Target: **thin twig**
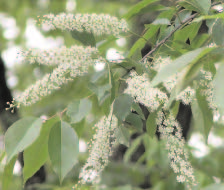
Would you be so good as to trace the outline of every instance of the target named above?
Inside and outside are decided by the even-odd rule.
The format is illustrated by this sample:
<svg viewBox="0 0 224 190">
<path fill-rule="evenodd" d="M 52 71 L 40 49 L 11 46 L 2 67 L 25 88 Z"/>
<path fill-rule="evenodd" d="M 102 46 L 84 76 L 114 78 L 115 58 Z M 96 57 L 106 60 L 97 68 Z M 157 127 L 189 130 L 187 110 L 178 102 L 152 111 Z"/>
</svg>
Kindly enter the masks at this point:
<svg viewBox="0 0 224 190">
<path fill-rule="evenodd" d="M 178 25 L 175 29 L 171 31 L 169 35 L 167 36 L 157 44 L 156 45 L 153 49 L 144 56 L 140 61 L 141 62 L 153 53 L 162 45 L 173 35 L 176 31 L 185 25 L 193 19 L 199 14 L 197 13 L 196 13 L 192 15 L 183 21 L 182 20 L 182 24 Z"/>
</svg>

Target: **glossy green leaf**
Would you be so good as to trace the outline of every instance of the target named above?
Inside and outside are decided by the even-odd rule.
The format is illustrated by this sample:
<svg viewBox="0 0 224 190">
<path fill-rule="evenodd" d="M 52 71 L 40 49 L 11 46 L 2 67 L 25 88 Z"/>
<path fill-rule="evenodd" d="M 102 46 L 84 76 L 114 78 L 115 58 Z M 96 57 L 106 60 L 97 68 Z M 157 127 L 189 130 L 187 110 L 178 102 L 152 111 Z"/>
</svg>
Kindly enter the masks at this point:
<svg viewBox="0 0 224 190">
<path fill-rule="evenodd" d="M 205 96 L 203 96 L 200 94 L 200 90 L 197 90 L 196 93 L 196 101 L 195 99 L 192 103 L 192 111 L 194 120 L 194 124 L 195 126 L 201 133 L 204 137 L 204 138 L 207 143 L 208 136 L 212 126 L 213 126 L 213 115 L 212 111 L 209 107 L 208 103 Z"/>
<path fill-rule="evenodd" d="M 191 41 L 191 46 L 194 50 L 195 49 L 199 48 L 206 44 L 210 37 L 210 36 L 211 35 L 207 34 L 203 33 L 205 34 L 197 35 L 194 39 L 192 43 Z"/>
<path fill-rule="evenodd" d="M 211 0 L 181 0 L 179 4 L 187 9 L 196 11 L 202 14 L 206 14 L 204 15 L 208 14 L 209 11 L 211 7 Z"/>
<path fill-rule="evenodd" d="M 112 88 L 112 85 L 111 84 L 107 84 L 100 86 L 98 86 L 92 83 L 91 82 L 88 86 L 90 90 L 96 94 L 100 105 L 105 101 L 105 99 L 109 97 L 111 88 Z"/>
<path fill-rule="evenodd" d="M 127 146 L 127 147 L 129 146 L 130 134 L 129 130 L 125 127 L 123 125 L 119 125 L 117 130 L 116 131 L 116 137 L 119 143 Z"/>
<path fill-rule="evenodd" d="M 42 119 L 33 117 L 26 117 L 24 118 L 23 118 L 14 123 L 7 131 L 5 135 L 5 148 L 7 155 L 7 162 L 9 162 L 14 156 L 28 147 L 37 139 L 40 133 L 41 128 L 42 124 Z"/>
<path fill-rule="evenodd" d="M 205 96 L 203 96 L 198 92 L 196 92 L 196 95 L 199 107 L 201 110 L 203 116 L 204 126 L 204 133 L 206 141 L 207 141 L 209 133 L 213 125 L 213 113 L 211 109 L 212 108 L 209 108 L 208 102 Z"/>
<path fill-rule="evenodd" d="M 128 55 L 128 58 L 132 57 L 137 51 L 138 51 L 138 52 L 141 56 L 141 50 L 145 45 L 147 41 L 148 40 L 154 36 L 156 34 L 160 27 L 159 25 L 150 25 L 149 29 L 148 29 L 142 37 L 138 39 L 135 43 L 131 48 Z"/>
<path fill-rule="evenodd" d="M 140 117 L 144 120 L 145 120 L 145 117 L 141 108 L 139 104 L 137 103 L 133 103 L 132 105 L 132 109 L 137 112 Z"/>
<path fill-rule="evenodd" d="M 213 81 L 214 87 L 214 100 L 221 114 L 224 114 L 224 97 L 223 99 L 224 93 L 223 83 L 224 79 L 224 64 L 220 64 L 218 69 L 217 69 L 215 77 Z"/>
<path fill-rule="evenodd" d="M 152 24 L 157 25 L 170 25 L 171 24 L 169 19 L 165 18 L 159 18 L 155 20 L 155 22 L 154 20 Z"/>
<path fill-rule="evenodd" d="M 157 129 L 156 118 L 157 120 L 157 114 L 158 112 L 156 111 L 151 113 L 150 114 L 147 119 L 146 123 L 146 127 L 147 133 L 148 133 L 150 137 L 154 137 L 155 134 Z"/>
<path fill-rule="evenodd" d="M 55 123 L 50 132 L 48 143 L 48 146 L 49 156 L 54 170 L 58 175 L 61 183 L 66 175 L 78 161 L 79 145 L 79 141 L 76 133 L 72 127 L 67 123 L 63 121 L 62 121 Z"/>
<path fill-rule="evenodd" d="M 179 30 L 176 32 L 175 31 L 174 38 L 174 42 L 176 41 L 181 42 L 179 41 L 186 43 L 187 39 L 189 39 L 191 43 L 198 33 L 198 31 L 201 25 L 201 21 L 200 23 L 193 23 L 184 27 L 183 29 Z"/>
<path fill-rule="evenodd" d="M 224 19 L 224 13 L 223 12 L 221 13 L 216 14 L 212 15 L 209 15 L 201 16 L 197 18 L 194 19 L 193 22 L 199 22 L 203 20 L 210 19 L 215 19 L 220 18 Z"/>
<path fill-rule="evenodd" d="M 83 119 L 91 112 L 92 106 L 92 102 L 88 99 L 83 99 L 79 100 L 76 100 L 69 104 L 67 110 L 66 114 L 71 118 L 71 123 L 77 123 L 81 121 Z"/>
<path fill-rule="evenodd" d="M 128 20 L 129 19 L 139 13 L 142 9 L 151 4 L 158 1 L 159 0 L 143 0 L 141 1 L 132 7 L 128 12 L 129 13 L 127 13 L 122 17 Z"/>
<path fill-rule="evenodd" d="M 51 128 L 55 122 L 59 121 L 59 117 L 55 117 L 45 122 L 42 127 L 40 134 L 36 141 L 29 147 L 24 151 L 24 162 L 23 175 L 24 183 L 37 172 L 42 165 L 47 161 L 48 155 L 48 139 Z"/>
<path fill-rule="evenodd" d="M 127 117 L 131 110 L 131 107 L 133 99 L 132 97 L 126 94 L 125 94 L 118 96 L 115 100 L 113 106 L 113 112 L 116 117 L 122 121 Z"/>
<path fill-rule="evenodd" d="M 131 126 L 136 130 L 140 132 L 142 132 L 143 128 L 143 125 L 141 117 L 137 114 L 133 113 L 129 113 L 127 117 L 125 118 L 125 122 L 129 124 Z"/>
<path fill-rule="evenodd" d="M 217 19 L 215 20 L 213 25 L 212 26 L 211 30 L 212 36 L 212 38 L 215 44 L 218 45 L 223 46 L 224 44 L 224 19 L 218 18 L 220 19 Z"/>
<path fill-rule="evenodd" d="M 189 18 L 189 15 L 190 17 L 192 13 L 193 12 L 185 9 L 183 10 L 182 11 L 178 13 L 178 15 L 175 20 L 175 26 L 177 26 L 181 24 L 181 22 L 182 22 L 188 18 Z"/>
<path fill-rule="evenodd" d="M 164 66 L 158 73 L 152 81 L 152 85 L 155 86 L 161 82 L 162 82 L 168 78 L 169 77 L 179 72 L 185 67 L 192 62 L 196 62 L 202 57 L 210 51 L 212 51 L 208 48 L 200 48 L 195 50 L 194 50 L 187 53 L 181 56 L 173 61 L 168 65 Z"/>
<path fill-rule="evenodd" d="M 10 184 L 14 183 L 13 182 L 12 179 L 13 175 L 13 171 L 14 167 L 17 157 L 18 156 L 14 156 L 5 166 L 4 169 L 2 181 L 2 190 L 9 190 Z"/>
</svg>

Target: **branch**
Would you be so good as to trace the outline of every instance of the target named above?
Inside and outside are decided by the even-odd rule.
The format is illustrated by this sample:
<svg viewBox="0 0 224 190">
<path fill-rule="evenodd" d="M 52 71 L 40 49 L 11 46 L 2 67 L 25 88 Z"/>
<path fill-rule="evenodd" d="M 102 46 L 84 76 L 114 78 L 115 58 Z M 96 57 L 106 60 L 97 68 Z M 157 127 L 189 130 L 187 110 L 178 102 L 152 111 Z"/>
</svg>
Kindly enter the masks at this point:
<svg viewBox="0 0 224 190">
<path fill-rule="evenodd" d="M 171 31 L 169 35 L 167 36 L 157 44 L 156 45 L 153 49 L 144 56 L 140 61 L 140 62 L 147 58 L 148 57 L 153 53 L 162 45 L 172 36 L 175 32 L 183 26 L 185 25 L 192 20 L 199 14 L 197 13 L 196 13 L 192 15 L 183 21 L 182 24 L 178 25 L 175 29 Z"/>
</svg>

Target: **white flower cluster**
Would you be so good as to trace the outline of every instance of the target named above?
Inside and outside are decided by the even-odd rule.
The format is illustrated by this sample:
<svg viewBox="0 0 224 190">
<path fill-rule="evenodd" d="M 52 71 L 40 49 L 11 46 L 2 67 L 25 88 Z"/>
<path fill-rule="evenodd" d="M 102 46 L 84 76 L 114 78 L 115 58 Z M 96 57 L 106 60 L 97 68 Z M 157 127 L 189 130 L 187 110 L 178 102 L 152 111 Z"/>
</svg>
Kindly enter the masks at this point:
<svg viewBox="0 0 224 190">
<path fill-rule="evenodd" d="M 86 47 L 74 45 L 69 48 L 65 46 L 64 46 L 57 48 L 45 50 L 30 48 L 29 50 L 25 51 L 21 51 L 20 54 L 24 59 L 24 60 L 29 62 L 31 64 L 36 63 L 46 65 L 53 65 L 68 64 L 72 64 L 77 60 L 86 60 L 99 53 L 97 49 L 98 48 L 90 47 Z"/>
<path fill-rule="evenodd" d="M 195 97 L 195 90 L 192 88 L 188 86 L 185 90 L 180 93 L 176 98 L 177 100 L 181 100 L 183 104 L 188 105 L 192 102 Z"/>
<path fill-rule="evenodd" d="M 178 174 L 177 179 L 178 182 L 185 182 L 188 184 L 195 184 L 195 179 L 193 173 L 193 169 L 191 165 L 188 161 L 188 156 L 187 151 L 184 146 L 185 142 L 182 136 L 182 132 L 181 128 L 178 123 L 172 114 L 170 114 L 167 119 L 161 110 L 158 114 L 156 121 L 159 128 L 159 132 L 161 133 L 161 137 L 166 143 L 166 148 L 168 151 L 168 155 L 171 162 L 171 166 L 174 172 Z M 145 73 L 143 76 L 139 76 L 134 72 L 132 72 L 130 77 L 128 80 L 127 78 L 128 88 L 124 91 L 134 97 L 136 101 L 141 103 L 148 107 L 152 112 L 156 110 L 162 103 L 167 104 L 168 100 L 166 93 L 162 92 L 158 89 L 151 86 L 149 80 Z M 185 102 L 184 103 L 188 104 L 191 102 L 195 92 L 189 87 L 182 92 L 177 98 Z"/>
<path fill-rule="evenodd" d="M 53 58 L 51 64 L 60 65 L 54 69 L 52 73 L 46 74 L 43 78 L 32 85 L 28 88 L 22 93 L 15 98 L 15 99 L 19 106 L 21 104 L 26 105 L 24 106 L 30 105 L 38 101 L 43 97 L 49 95 L 52 91 L 60 88 L 64 84 L 72 80 L 76 77 L 82 75 L 88 71 L 88 67 L 95 64 L 98 59 L 92 59 L 92 53 L 97 53 L 96 48 L 87 47 L 85 48 L 77 46 L 73 46 L 71 49 L 62 47 L 58 53 L 54 50 L 48 50 L 49 53 L 44 55 L 39 52 L 37 53 L 28 52 L 27 59 L 31 60 L 32 63 L 35 59 L 41 62 L 39 64 L 47 64 L 47 60 L 51 59 L 51 52 L 56 53 L 55 58 Z M 71 56 L 72 52 L 78 56 L 74 56 L 76 57 Z M 97 57 L 102 61 L 103 58 Z M 35 57 L 31 56 L 35 54 Z"/>
<path fill-rule="evenodd" d="M 99 176 L 101 172 L 107 165 L 109 161 L 109 158 L 112 154 L 112 148 L 116 141 L 115 132 L 116 132 L 117 124 L 117 118 L 113 115 L 110 114 L 108 117 L 104 117 L 95 125 L 96 133 L 93 137 L 93 139 L 90 146 L 90 154 L 87 160 L 87 162 L 82 169 L 79 176 L 80 179 L 79 184 L 92 183 L 97 183 L 99 179 Z"/>
<path fill-rule="evenodd" d="M 159 126 L 159 131 L 161 134 L 161 139 L 165 140 L 166 146 L 167 151 L 168 149 L 168 156 L 171 161 L 171 167 L 173 170 L 177 175 L 177 181 L 180 182 L 185 182 L 189 185 L 190 184 L 194 185 L 196 182 L 194 175 L 193 168 L 188 160 L 189 156 L 187 151 L 184 146 L 185 145 L 185 141 L 182 137 L 182 132 L 181 128 L 178 123 L 175 119 L 173 115 L 171 113 L 166 119 L 165 116 L 162 112 L 162 111 L 158 113 L 157 125 Z"/>
<path fill-rule="evenodd" d="M 133 73 L 132 71 L 131 76 L 126 82 L 128 83 L 128 88 L 123 92 L 129 94 L 133 97 L 134 97 L 136 102 L 139 102 L 143 104 L 149 108 L 152 112 L 156 110 L 161 104 L 167 102 L 168 100 L 167 94 L 161 91 L 157 88 L 153 88 L 150 84 L 149 79 L 148 79 L 146 74 L 142 75 L 144 76 L 138 76 L 134 71 Z"/>
<path fill-rule="evenodd" d="M 212 110 L 214 114 L 216 114 L 218 109 L 216 103 L 215 105 L 214 96 L 214 85 L 212 81 L 212 77 L 213 77 L 211 72 L 203 70 L 202 68 L 200 71 L 203 75 L 204 79 L 201 79 L 199 82 L 199 86 L 201 89 L 200 93 L 205 96 L 207 101 L 208 101 L 209 106 Z"/>
<path fill-rule="evenodd" d="M 95 34 L 96 35 L 113 35 L 117 36 L 122 33 L 128 31 L 128 25 L 126 21 L 124 19 L 118 20 L 118 18 L 107 14 L 70 14 L 60 13 L 62 14 L 54 15 L 55 14 L 44 15 L 43 18 L 39 19 L 41 25 L 46 25 L 50 26 L 51 29 L 55 29 L 58 28 L 62 30 L 68 30 L 72 31 L 75 30 L 79 32 L 83 32 L 84 31 Z"/>
</svg>

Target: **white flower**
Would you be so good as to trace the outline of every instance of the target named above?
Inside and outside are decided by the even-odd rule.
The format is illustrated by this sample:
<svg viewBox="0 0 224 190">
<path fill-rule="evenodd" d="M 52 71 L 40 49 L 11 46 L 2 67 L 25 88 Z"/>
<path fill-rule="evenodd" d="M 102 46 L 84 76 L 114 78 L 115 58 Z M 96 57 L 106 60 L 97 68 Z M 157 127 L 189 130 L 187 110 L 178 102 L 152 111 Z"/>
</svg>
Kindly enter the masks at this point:
<svg viewBox="0 0 224 190">
<path fill-rule="evenodd" d="M 115 116 L 110 114 L 108 117 L 105 117 L 101 118 L 99 122 L 95 125 L 96 133 L 93 137 L 93 139 L 90 146 L 90 154 L 87 160 L 87 162 L 82 169 L 80 175 L 79 174 L 80 182 L 81 184 L 90 183 L 97 183 L 99 179 L 99 176 L 102 171 L 107 165 L 109 161 L 109 156 L 113 155 L 112 154 L 112 150 L 114 143 L 115 145 L 116 139 L 115 134 L 117 126 L 117 119 Z"/>
<path fill-rule="evenodd" d="M 96 54 L 98 53 L 97 48 L 76 46 L 72 46 L 71 48 L 67 48 L 63 47 L 55 50 L 45 50 L 44 53 L 40 50 L 34 51 L 34 52 L 30 50 L 24 53 L 24 54 L 28 60 L 37 61 L 41 64 L 51 65 L 53 64 L 58 65 L 51 74 L 46 74 L 42 79 L 37 81 L 37 82 L 26 89 L 25 91 L 15 98 L 18 106 L 22 104 L 26 106 L 35 103 L 45 96 L 51 94 L 53 90 L 57 90 L 58 89 L 69 81 L 73 80 L 75 77 L 80 76 L 87 72 L 89 66 L 93 65 L 100 60 L 102 62 L 106 60 Z M 95 58 L 92 58 L 93 53 Z M 54 57 L 51 58 L 52 53 Z"/>
<path fill-rule="evenodd" d="M 193 101 L 193 98 L 195 98 L 195 90 L 190 87 L 187 87 L 186 89 L 179 94 L 176 98 L 177 100 L 181 100 L 183 104 L 188 105 Z"/>
<path fill-rule="evenodd" d="M 76 31 L 81 32 L 85 31 L 97 35 L 112 35 L 117 36 L 123 32 L 127 32 L 128 31 L 128 27 L 127 23 L 124 19 L 118 20 L 118 18 L 107 14 L 94 14 L 96 13 L 90 14 L 68 14 L 62 13 L 58 15 L 48 14 L 50 15 L 44 15 L 42 19 L 39 19 L 41 25 L 45 25 L 45 24 L 49 25 L 52 29 L 54 29 L 58 28 L 62 30 L 71 30 L 69 31 L 78 30 Z"/>
<path fill-rule="evenodd" d="M 146 74 L 142 75 L 144 76 L 138 76 L 134 71 L 133 73 L 132 71 L 131 76 L 126 82 L 128 83 L 128 88 L 123 92 L 129 94 L 133 97 L 134 97 L 136 102 L 139 102 L 143 104 L 149 108 L 151 110 L 149 111 L 154 111 L 163 103 L 167 102 L 168 100 L 167 94 L 161 91 L 157 88 L 153 88 L 150 84 L 149 79 L 148 79 Z"/>
<path fill-rule="evenodd" d="M 188 153 L 185 148 L 185 142 L 182 136 L 182 132 L 181 128 L 179 124 L 175 119 L 173 115 L 171 114 L 166 118 L 164 114 L 161 112 L 159 112 L 157 121 L 159 125 L 159 131 L 161 135 L 161 139 L 165 141 L 166 144 L 166 148 L 168 152 L 168 156 L 171 161 L 171 167 L 173 170 L 177 175 L 177 181 L 180 182 L 185 182 L 190 185 L 190 184 L 195 185 L 196 183 L 195 177 L 193 173 L 193 169 L 189 161 L 188 160 Z"/>
<path fill-rule="evenodd" d="M 68 64 L 72 64 L 76 62 L 76 60 L 85 60 L 90 59 L 95 55 L 99 54 L 97 48 L 91 47 L 90 46 L 86 47 L 74 45 L 69 48 L 65 47 L 65 46 L 58 48 L 50 49 L 46 50 L 36 49 L 32 48 L 26 51 L 21 51 L 20 54 L 22 56 L 26 59 L 25 60 L 32 64 L 36 62 L 40 64 L 47 65 L 53 65 Z"/>
</svg>

